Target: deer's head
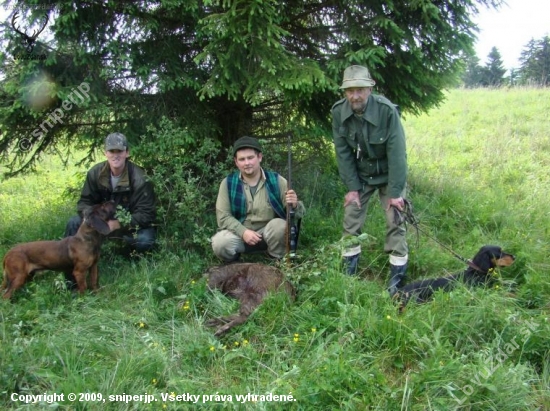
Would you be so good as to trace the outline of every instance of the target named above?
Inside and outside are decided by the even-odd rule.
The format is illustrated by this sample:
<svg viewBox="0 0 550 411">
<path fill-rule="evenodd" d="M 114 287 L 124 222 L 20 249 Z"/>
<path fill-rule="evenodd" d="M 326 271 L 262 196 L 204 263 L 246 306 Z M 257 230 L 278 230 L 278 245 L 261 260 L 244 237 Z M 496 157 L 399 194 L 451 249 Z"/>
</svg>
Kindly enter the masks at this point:
<svg viewBox="0 0 550 411">
<path fill-rule="evenodd" d="M 15 31 L 20 35 L 22 39 L 22 43 L 28 53 L 32 52 L 36 39 L 40 33 L 44 30 L 49 20 L 48 13 L 45 13 L 41 27 L 33 31 L 32 35 L 29 35 L 25 32 L 21 31 L 16 22 L 19 16 L 19 11 L 16 11 L 13 15 L 11 21 L 12 26 Z"/>
</svg>

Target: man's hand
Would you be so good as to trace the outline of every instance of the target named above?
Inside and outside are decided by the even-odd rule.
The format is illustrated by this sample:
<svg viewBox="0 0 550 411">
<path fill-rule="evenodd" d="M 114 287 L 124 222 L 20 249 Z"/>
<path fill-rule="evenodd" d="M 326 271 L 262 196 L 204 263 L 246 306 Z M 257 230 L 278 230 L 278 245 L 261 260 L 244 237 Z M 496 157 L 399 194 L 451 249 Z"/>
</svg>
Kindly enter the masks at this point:
<svg viewBox="0 0 550 411">
<path fill-rule="evenodd" d="M 261 234 L 249 229 L 248 229 L 243 233 L 242 237 L 243 241 L 247 244 L 251 246 L 257 245 L 262 239 L 262 238 Z"/>
<path fill-rule="evenodd" d="M 354 203 L 356 204 L 358 208 L 361 208 L 361 204 L 360 200 L 359 193 L 358 191 L 351 191 L 346 194 L 345 198 L 344 207 L 346 207 L 351 204 Z"/>
<path fill-rule="evenodd" d="M 404 211 L 405 204 L 404 203 L 404 199 L 401 197 L 397 198 L 392 198 L 390 199 L 386 208 L 386 211 L 390 209 L 391 205 L 392 206 L 396 208 L 400 211 Z"/>
<path fill-rule="evenodd" d="M 108 225 L 109 227 L 111 232 L 113 231 L 121 228 L 121 225 L 119 221 L 117 220 L 110 220 L 108 221 Z"/>
<path fill-rule="evenodd" d="M 291 206 L 293 209 L 297 207 L 298 203 L 298 200 L 297 195 L 294 190 L 290 189 L 285 194 L 285 196 L 286 204 Z"/>
</svg>

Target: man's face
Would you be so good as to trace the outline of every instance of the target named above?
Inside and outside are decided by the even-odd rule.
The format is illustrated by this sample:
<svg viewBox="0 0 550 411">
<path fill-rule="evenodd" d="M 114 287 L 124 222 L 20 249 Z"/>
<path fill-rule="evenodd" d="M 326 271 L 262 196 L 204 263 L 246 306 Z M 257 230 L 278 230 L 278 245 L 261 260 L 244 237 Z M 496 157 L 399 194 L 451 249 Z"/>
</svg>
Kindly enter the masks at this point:
<svg viewBox="0 0 550 411">
<path fill-rule="evenodd" d="M 371 93 L 371 88 L 362 87 L 360 88 L 349 88 L 345 89 L 345 94 L 346 98 L 351 105 L 354 112 L 357 113 L 362 113 L 366 106 L 368 97 Z"/>
<path fill-rule="evenodd" d="M 121 170 L 124 168 L 126 160 L 129 156 L 129 150 L 122 151 L 124 150 L 118 150 L 106 150 L 105 153 L 107 159 L 111 170 Z"/>
<path fill-rule="evenodd" d="M 235 164 L 239 170 L 244 176 L 248 177 L 252 177 L 259 173 L 260 169 L 260 164 L 262 160 L 262 153 L 257 153 L 254 149 L 248 148 L 243 148 L 245 149 L 238 150 L 234 158 Z"/>
</svg>

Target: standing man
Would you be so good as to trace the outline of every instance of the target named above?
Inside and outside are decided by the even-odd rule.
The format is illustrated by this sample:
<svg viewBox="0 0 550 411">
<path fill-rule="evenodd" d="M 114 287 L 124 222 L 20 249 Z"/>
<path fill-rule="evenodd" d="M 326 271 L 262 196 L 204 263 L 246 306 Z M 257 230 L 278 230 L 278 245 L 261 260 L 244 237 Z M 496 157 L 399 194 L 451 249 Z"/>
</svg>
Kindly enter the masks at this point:
<svg viewBox="0 0 550 411">
<path fill-rule="evenodd" d="M 333 137 L 340 176 L 348 191 L 344 200 L 344 235 L 358 236 L 366 219 L 368 202 L 377 189 L 380 201 L 386 215 L 386 233 L 384 251 L 389 254 L 390 274 L 388 290 L 392 297 L 404 283 L 408 258 L 408 250 L 405 224 L 395 224 L 395 209 L 403 211 L 406 186 L 407 162 L 405 137 L 398 110 L 394 104 L 384 97 L 370 94 L 375 83 L 366 67 L 354 65 L 345 70 L 341 87 L 344 91 L 346 97 L 332 106 L 333 130 Z M 344 250 L 344 260 L 348 274 L 356 274 L 361 248 L 360 246 Z"/>
<path fill-rule="evenodd" d="M 212 246 L 214 254 L 226 263 L 238 261 L 241 253 L 245 252 L 266 250 L 269 256 L 275 259 L 281 259 L 286 254 L 286 207 L 289 206 L 296 210 L 296 218 L 301 218 L 306 210 L 294 190 L 288 188 L 287 180 L 276 172 L 261 169 L 262 153 L 262 148 L 258 140 L 252 137 L 245 136 L 238 139 L 234 144 L 233 149 L 234 161 L 238 171 L 227 176 L 220 185 L 216 203 L 216 214 L 219 231 L 212 237 Z"/>
<path fill-rule="evenodd" d="M 106 161 L 97 164 L 88 171 L 77 207 L 78 215 L 72 217 L 66 225 L 65 237 L 76 234 L 82 221 L 82 213 L 85 208 L 114 199 L 116 206 L 122 206 L 129 214 L 130 219 L 129 224 L 125 225 L 118 220 L 109 221 L 112 237 L 122 237 L 131 249 L 139 253 L 148 251 L 154 246 L 156 238 L 156 229 L 154 225 L 156 217 L 156 200 L 153 185 L 147 178 L 143 169 L 127 159 L 130 155 L 126 137 L 120 133 L 112 133 L 106 136 L 104 150 Z"/>
</svg>

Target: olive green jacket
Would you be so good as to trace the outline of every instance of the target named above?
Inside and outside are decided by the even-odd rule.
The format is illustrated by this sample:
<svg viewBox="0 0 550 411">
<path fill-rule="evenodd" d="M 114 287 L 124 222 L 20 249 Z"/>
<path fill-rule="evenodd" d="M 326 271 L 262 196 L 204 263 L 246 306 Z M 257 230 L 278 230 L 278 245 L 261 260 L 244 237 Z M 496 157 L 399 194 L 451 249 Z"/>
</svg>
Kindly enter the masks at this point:
<svg viewBox="0 0 550 411">
<path fill-rule="evenodd" d="M 360 191 L 364 185 L 382 186 L 387 185 L 389 198 L 399 198 L 405 188 L 407 175 L 407 161 L 405 135 L 396 106 L 383 96 L 370 94 L 368 98 L 366 109 L 360 118 L 355 115 L 349 103 L 346 99 L 339 100 L 332 108 L 333 130 L 333 138 L 340 177 L 349 191 Z"/>
<path fill-rule="evenodd" d="M 223 179 L 220 185 L 216 203 L 216 216 L 219 230 L 228 230 L 241 237 L 247 229 L 256 231 L 266 226 L 268 222 L 277 217 L 269 202 L 264 171 L 262 169 L 262 176 L 259 182 L 254 196 L 252 196 L 249 185 L 240 179 L 244 185 L 244 191 L 247 203 L 247 213 L 246 218 L 242 223 L 232 215 L 231 210 L 230 198 L 227 183 L 227 177 Z M 286 206 L 285 194 L 288 189 L 288 184 L 285 178 L 279 175 L 278 180 L 281 203 Z M 300 200 L 296 209 L 296 218 L 301 218 L 305 213 L 305 207 Z"/>
</svg>

